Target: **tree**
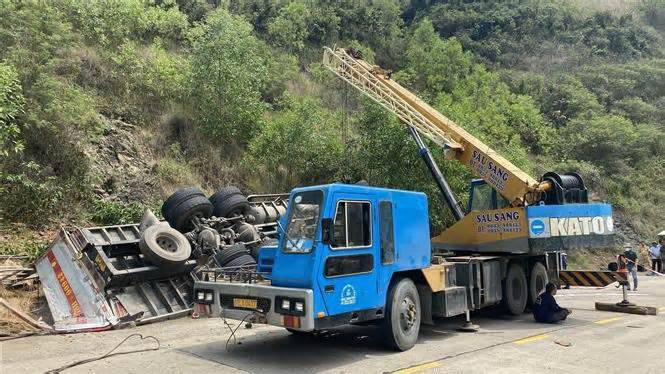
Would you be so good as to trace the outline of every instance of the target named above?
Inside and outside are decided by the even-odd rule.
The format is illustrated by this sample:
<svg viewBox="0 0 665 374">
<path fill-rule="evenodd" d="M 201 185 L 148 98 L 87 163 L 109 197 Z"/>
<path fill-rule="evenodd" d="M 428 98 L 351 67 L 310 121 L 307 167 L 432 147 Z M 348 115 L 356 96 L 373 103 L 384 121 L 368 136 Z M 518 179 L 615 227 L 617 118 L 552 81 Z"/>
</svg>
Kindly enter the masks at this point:
<svg viewBox="0 0 665 374">
<path fill-rule="evenodd" d="M 192 70 L 190 82 L 190 95 L 196 118 L 205 132 L 228 143 L 245 144 L 263 122 L 263 113 L 269 106 L 260 98 L 266 86 L 269 74 L 267 67 L 269 57 L 265 54 L 267 50 L 263 44 L 252 35 L 252 26 L 237 16 L 233 16 L 223 9 L 219 9 L 209 15 L 205 23 L 193 30 L 194 39 L 191 61 Z"/>
<path fill-rule="evenodd" d="M 306 40 L 309 34 L 308 28 L 311 21 L 311 16 L 310 11 L 306 4 L 294 2 L 293 1 L 280 9 L 277 16 L 271 20 L 268 26 L 268 34 L 275 44 L 288 50 L 296 52 L 304 48 Z"/>
<path fill-rule="evenodd" d="M 289 190 L 295 186 L 335 182 L 340 174 L 340 166 L 343 156 L 342 145 L 339 139 L 339 122 L 335 115 L 322 107 L 321 103 L 314 99 L 306 98 L 295 98 L 286 96 L 283 110 L 275 115 L 252 141 L 249 145 L 247 162 L 254 168 L 261 170 L 260 175 L 264 175 L 274 190 Z"/>
</svg>

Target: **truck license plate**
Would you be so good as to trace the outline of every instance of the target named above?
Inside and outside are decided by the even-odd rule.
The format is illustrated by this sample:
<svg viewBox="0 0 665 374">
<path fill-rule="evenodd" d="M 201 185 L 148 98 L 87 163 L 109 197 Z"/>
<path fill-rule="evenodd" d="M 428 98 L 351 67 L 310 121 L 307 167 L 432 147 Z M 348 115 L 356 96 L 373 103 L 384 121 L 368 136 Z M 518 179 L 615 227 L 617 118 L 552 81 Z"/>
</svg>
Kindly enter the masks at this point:
<svg viewBox="0 0 665 374">
<path fill-rule="evenodd" d="M 236 307 L 240 308 L 257 309 L 257 300 L 253 299 L 235 298 L 233 300 L 233 306 Z"/>
</svg>

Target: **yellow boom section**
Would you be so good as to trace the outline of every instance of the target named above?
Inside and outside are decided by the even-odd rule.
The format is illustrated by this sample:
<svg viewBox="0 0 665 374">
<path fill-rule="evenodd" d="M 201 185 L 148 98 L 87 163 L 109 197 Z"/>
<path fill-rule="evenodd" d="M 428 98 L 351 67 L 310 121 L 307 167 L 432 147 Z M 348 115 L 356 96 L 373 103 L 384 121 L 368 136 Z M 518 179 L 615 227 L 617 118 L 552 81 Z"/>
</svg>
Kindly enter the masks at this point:
<svg viewBox="0 0 665 374">
<path fill-rule="evenodd" d="M 454 158 L 471 168 L 474 174 L 483 179 L 514 206 L 520 206 L 538 201 L 541 192 L 550 187 L 548 183 L 541 184 L 495 151 L 390 78 L 390 73 L 361 59 L 340 48 L 332 49 L 325 46 L 323 63 L 327 68 L 366 95 L 393 113 L 405 124 L 414 128 L 421 134 L 443 148 L 446 158 Z"/>
</svg>

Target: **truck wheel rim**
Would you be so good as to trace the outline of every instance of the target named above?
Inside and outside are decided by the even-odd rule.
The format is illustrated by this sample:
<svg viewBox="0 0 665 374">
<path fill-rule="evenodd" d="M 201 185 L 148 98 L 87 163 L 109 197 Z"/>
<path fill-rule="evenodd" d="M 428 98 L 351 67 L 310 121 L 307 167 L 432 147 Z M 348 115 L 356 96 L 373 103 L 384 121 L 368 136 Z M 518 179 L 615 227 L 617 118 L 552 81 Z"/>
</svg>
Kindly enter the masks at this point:
<svg viewBox="0 0 665 374">
<path fill-rule="evenodd" d="M 416 320 L 416 307 L 414 301 L 409 297 L 405 297 L 400 306 L 400 326 L 402 331 L 406 332 L 410 330 L 414 327 Z"/>
<path fill-rule="evenodd" d="M 177 251 L 177 244 L 175 240 L 168 236 L 158 236 L 156 239 L 157 245 L 164 250 L 168 252 L 173 253 Z"/>
</svg>

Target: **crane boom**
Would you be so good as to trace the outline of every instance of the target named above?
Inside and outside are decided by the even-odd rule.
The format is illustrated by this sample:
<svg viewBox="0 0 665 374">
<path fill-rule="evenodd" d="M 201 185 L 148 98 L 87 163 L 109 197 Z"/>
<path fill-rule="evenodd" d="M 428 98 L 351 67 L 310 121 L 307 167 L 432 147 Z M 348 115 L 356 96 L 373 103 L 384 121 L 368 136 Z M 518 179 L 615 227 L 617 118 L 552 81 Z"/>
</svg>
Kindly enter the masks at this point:
<svg viewBox="0 0 665 374">
<path fill-rule="evenodd" d="M 474 174 L 481 178 L 514 206 L 521 206 L 537 202 L 543 192 L 550 188 L 548 181 L 540 183 L 478 139 L 443 115 L 412 93 L 390 78 L 390 73 L 365 61 L 360 57 L 341 48 L 332 49 L 325 46 L 323 64 L 338 76 L 397 116 L 404 124 L 415 129 L 422 135 L 443 148 L 446 158 L 456 159 L 472 169 Z"/>
</svg>

